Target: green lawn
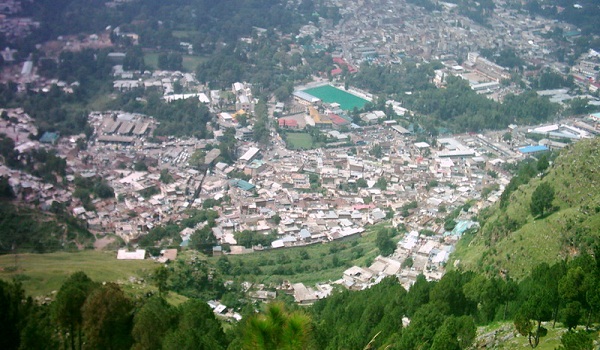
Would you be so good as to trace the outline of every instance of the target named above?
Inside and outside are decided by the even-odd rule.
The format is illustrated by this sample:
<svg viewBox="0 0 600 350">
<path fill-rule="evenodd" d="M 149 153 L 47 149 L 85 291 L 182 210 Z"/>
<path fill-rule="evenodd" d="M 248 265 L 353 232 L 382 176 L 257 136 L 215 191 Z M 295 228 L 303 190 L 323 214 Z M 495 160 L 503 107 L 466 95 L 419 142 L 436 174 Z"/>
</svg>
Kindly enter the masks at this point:
<svg viewBox="0 0 600 350">
<path fill-rule="evenodd" d="M 320 99 L 326 103 L 339 103 L 341 109 L 346 110 L 353 110 L 355 107 L 361 110 L 368 101 L 364 99 L 347 92 L 334 87 L 330 85 L 325 85 L 318 87 L 304 90 L 304 92 L 316 97 Z"/>
<path fill-rule="evenodd" d="M 206 59 L 205 57 L 186 55 L 184 55 L 183 58 L 183 63 L 182 63 L 185 70 L 191 72 L 195 72 L 197 68 L 197 66 L 207 60 Z"/>
<path fill-rule="evenodd" d="M 288 148 L 293 150 L 300 149 L 312 149 L 314 146 L 313 140 L 310 134 L 306 133 L 287 133 L 286 138 L 286 143 Z"/>
<path fill-rule="evenodd" d="M 153 53 L 145 53 L 144 56 L 144 63 L 148 66 L 155 69 L 158 68 L 158 59 L 159 53 L 151 52 Z"/>
<path fill-rule="evenodd" d="M 46 295 L 53 291 L 58 290 L 65 279 L 74 272 L 83 271 L 93 280 L 101 282 L 107 281 L 118 282 L 127 282 L 130 277 L 143 278 L 147 279 L 150 273 L 159 265 L 155 262 L 150 260 L 136 261 L 138 260 L 124 261 L 116 259 L 116 252 L 87 251 L 71 253 L 63 252 L 43 254 L 24 254 L 0 256 L 0 278 L 7 280 L 15 278 L 21 281 L 27 294 L 33 296 Z M 135 294 L 134 290 L 149 290 L 155 287 L 145 284 L 129 284 L 126 288 Z M 17 267 L 15 271 L 15 262 Z"/>
<path fill-rule="evenodd" d="M 206 60 L 207 58 L 193 55 L 183 55 L 183 60 L 182 65 L 185 70 L 191 72 L 195 72 L 198 65 Z M 144 54 L 144 61 L 146 65 L 154 69 L 158 69 L 158 61 L 159 53 L 153 52 Z"/>
<path fill-rule="evenodd" d="M 193 36 L 198 33 L 198 31 L 186 30 L 174 30 L 172 33 L 173 37 L 178 38 L 189 38 Z"/>
</svg>

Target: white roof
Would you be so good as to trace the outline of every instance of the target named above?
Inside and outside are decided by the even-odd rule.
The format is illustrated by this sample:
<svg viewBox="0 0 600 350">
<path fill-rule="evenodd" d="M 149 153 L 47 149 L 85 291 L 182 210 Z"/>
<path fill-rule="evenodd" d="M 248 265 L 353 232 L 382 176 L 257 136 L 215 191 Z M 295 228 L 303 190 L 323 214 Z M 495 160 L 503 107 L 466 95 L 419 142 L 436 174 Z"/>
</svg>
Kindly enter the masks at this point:
<svg viewBox="0 0 600 350">
<path fill-rule="evenodd" d="M 260 151 L 258 148 L 254 147 L 250 147 L 250 149 L 243 155 L 239 159 L 243 161 L 249 161 Z"/>
<path fill-rule="evenodd" d="M 139 249 L 133 252 L 130 252 L 125 249 L 120 249 L 119 251 L 118 249 L 117 259 L 120 260 L 144 260 L 146 252 L 145 250 L 141 249 Z"/>
</svg>

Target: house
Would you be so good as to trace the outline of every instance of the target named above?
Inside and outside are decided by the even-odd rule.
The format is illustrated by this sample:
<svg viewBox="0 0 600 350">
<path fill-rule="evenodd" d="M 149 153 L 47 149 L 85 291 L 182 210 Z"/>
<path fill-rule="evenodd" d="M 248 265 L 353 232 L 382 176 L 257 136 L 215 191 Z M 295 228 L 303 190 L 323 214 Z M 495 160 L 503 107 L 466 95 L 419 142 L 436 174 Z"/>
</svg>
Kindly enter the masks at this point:
<svg viewBox="0 0 600 350">
<path fill-rule="evenodd" d="M 295 173 L 291 175 L 291 176 L 293 183 L 294 188 L 306 189 L 310 188 L 309 174 L 305 174 Z"/>
<path fill-rule="evenodd" d="M 117 260 L 145 260 L 146 250 L 142 249 L 139 249 L 133 252 L 130 252 L 125 249 L 119 249 L 118 252 L 117 256 Z"/>
<path fill-rule="evenodd" d="M 60 136 L 58 133 L 52 132 L 45 132 L 40 139 L 40 143 L 53 144 L 54 146 L 58 140 Z"/>
<path fill-rule="evenodd" d="M 303 283 L 297 283 L 292 285 L 294 298 L 297 303 L 304 305 L 311 305 L 318 300 L 315 291 L 311 289 L 306 287 Z"/>
<path fill-rule="evenodd" d="M 177 249 L 165 249 L 160 251 L 160 256 L 157 260 L 157 261 L 162 263 L 166 263 L 170 261 L 175 261 L 177 257 L 178 252 Z"/>
<path fill-rule="evenodd" d="M 298 121 L 292 118 L 281 118 L 278 120 L 278 124 L 280 128 L 289 129 L 298 129 L 299 127 Z"/>
</svg>

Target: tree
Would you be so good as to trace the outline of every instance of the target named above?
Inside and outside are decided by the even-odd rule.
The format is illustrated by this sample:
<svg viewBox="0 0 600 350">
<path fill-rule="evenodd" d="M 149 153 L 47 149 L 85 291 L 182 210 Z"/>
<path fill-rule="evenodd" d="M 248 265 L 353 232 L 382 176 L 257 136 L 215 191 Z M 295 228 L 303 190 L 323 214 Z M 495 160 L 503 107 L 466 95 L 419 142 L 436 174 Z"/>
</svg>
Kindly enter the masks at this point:
<svg viewBox="0 0 600 350">
<path fill-rule="evenodd" d="M 152 276 L 152 278 L 157 287 L 159 292 L 159 296 L 163 297 L 168 291 L 168 284 L 169 270 L 164 266 L 166 265 L 161 265 L 157 268 L 156 268 Z"/>
<path fill-rule="evenodd" d="M 382 190 L 386 190 L 388 184 L 386 179 L 384 178 L 386 177 L 379 177 L 375 185 L 375 187 L 376 187 Z"/>
<path fill-rule="evenodd" d="M 55 302 L 52 304 L 53 310 L 53 318 L 59 325 L 63 335 L 63 339 L 69 339 L 71 348 L 73 350 L 75 349 L 75 338 L 77 335 L 77 348 L 81 350 L 82 344 L 82 331 L 83 321 L 82 308 L 87 298 L 96 285 L 84 272 L 76 272 L 69 277 L 62 285 L 57 294 Z"/>
<path fill-rule="evenodd" d="M 2 325 L 0 328 L 0 348 L 5 349 L 14 350 L 19 349 L 20 343 L 20 328 L 23 317 L 23 306 L 24 292 L 20 285 L 20 284 L 14 282 L 10 284 L 0 279 L 0 321 Z"/>
<path fill-rule="evenodd" d="M 138 312 L 134 315 L 132 333 L 135 343 L 132 349 L 157 350 L 162 349 L 162 342 L 165 334 L 173 328 L 176 324 L 177 314 L 173 309 L 162 297 L 150 297 L 144 304 Z"/>
<path fill-rule="evenodd" d="M 530 207 L 532 215 L 535 217 L 539 216 L 543 216 L 545 212 L 551 209 L 555 194 L 554 189 L 550 184 L 544 182 L 539 185 L 532 194 Z"/>
<path fill-rule="evenodd" d="M 128 349 L 131 347 L 133 340 L 131 336 L 133 304 L 117 284 L 113 283 L 108 283 L 96 289 L 95 289 L 85 302 L 82 309 L 83 323 L 83 327 L 86 339 L 86 344 L 92 349 Z"/>
<path fill-rule="evenodd" d="M 370 151 L 369 153 L 374 157 L 378 159 L 381 159 L 383 155 L 383 151 L 381 145 L 377 144 L 378 145 L 373 146 Z"/>
<path fill-rule="evenodd" d="M 170 174 L 168 169 L 162 169 L 160 173 L 159 181 L 160 181 L 165 184 L 169 184 L 173 182 L 174 180 L 173 176 Z"/>
<path fill-rule="evenodd" d="M 391 236 L 387 229 L 380 229 L 377 233 L 376 244 L 379 250 L 381 255 L 385 256 L 389 256 L 393 253 L 395 249 L 395 245 L 390 236 Z"/>
<path fill-rule="evenodd" d="M 168 350 L 191 350 L 195 349 L 220 350 L 227 348 L 227 339 L 219 323 L 207 303 L 196 299 L 191 299 L 180 305 L 178 313 L 180 314 L 179 321 L 174 329 L 168 332 L 164 338 L 163 343 L 163 349 Z"/>
<path fill-rule="evenodd" d="M 9 183 L 9 178 L 4 176 L 0 176 L 0 198 L 4 198 L 11 199 L 15 196 L 12 188 Z"/>
<path fill-rule="evenodd" d="M 449 316 L 443 323 L 436 333 L 432 343 L 431 350 L 450 350 L 454 349 L 459 350 L 468 348 L 472 343 L 476 335 L 476 328 L 472 317 L 468 316 L 459 316 L 461 317 Z"/>
<path fill-rule="evenodd" d="M 275 225 L 279 225 L 279 224 L 281 221 L 281 216 L 280 218 L 279 214 L 276 214 L 272 216 L 271 219 Z"/>
<path fill-rule="evenodd" d="M 523 302 L 514 320 L 514 324 L 518 332 L 522 335 L 528 337 L 529 344 L 533 348 L 537 347 L 541 337 L 547 336 L 547 330 L 540 324 L 544 321 L 551 321 L 554 306 L 552 293 L 543 282 L 538 281 L 529 294 L 527 300 Z"/>
<path fill-rule="evenodd" d="M 246 323 L 243 330 L 243 349 L 262 350 L 278 349 L 287 350 L 306 349 L 309 343 L 310 327 L 311 322 L 309 317 L 301 311 L 290 312 L 286 311 L 283 303 L 274 303 L 269 305 L 264 313 L 253 316 Z"/>
<path fill-rule="evenodd" d="M 548 158 L 546 154 L 542 154 L 539 159 L 536 166 L 538 171 L 543 173 L 544 172 L 548 169 L 549 165 L 549 163 Z"/>
<path fill-rule="evenodd" d="M 367 182 L 364 178 L 360 178 L 356 180 L 356 183 L 357 187 L 362 188 L 367 188 L 368 186 Z"/>
<path fill-rule="evenodd" d="M 557 350 L 593 350 L 593 340 L 587 332 L 582 330 L 577 332 L 571 330 L 561 335 L 561 345 Z"/>
</svg>

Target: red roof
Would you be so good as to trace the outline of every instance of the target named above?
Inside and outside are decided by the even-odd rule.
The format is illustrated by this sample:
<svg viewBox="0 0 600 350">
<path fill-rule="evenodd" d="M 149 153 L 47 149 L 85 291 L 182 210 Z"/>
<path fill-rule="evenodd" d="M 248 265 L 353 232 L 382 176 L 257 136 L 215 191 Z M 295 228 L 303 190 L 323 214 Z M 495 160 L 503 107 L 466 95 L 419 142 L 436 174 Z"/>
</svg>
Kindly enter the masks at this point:
<svg viewBox="0 0 600 350">
<path fill-rule="evenodd" d="M 279 119 L 278 122 L 279 126 L 282 127 L 298 127 L 298 123 L 296 120 L 292 119 Z"/>
<path fill-rule="evenodd" d="M 350 124 L 350 122 L 343 118 L 335 114 L 329 114 L 328 116 L 334 124 L 339 125 L 345 125 Z"/>
<path fill-rule="evenodd" d="M 342 74 L 343 70 L 340 68 L 336 68 L 332 70 L 331 71 L 331 75 L 333 75 L 333 76 Z"/>
<path fill-rule="evenodd" d="M 347 65 L 347 63 L 344 59 L 339 57 L 335 57 L 334 59 L 333 57 L 333 62 L 337 64 Z"/>
</svg>

